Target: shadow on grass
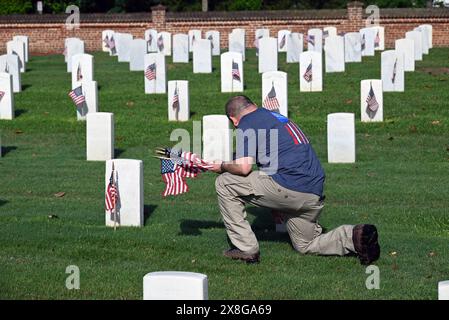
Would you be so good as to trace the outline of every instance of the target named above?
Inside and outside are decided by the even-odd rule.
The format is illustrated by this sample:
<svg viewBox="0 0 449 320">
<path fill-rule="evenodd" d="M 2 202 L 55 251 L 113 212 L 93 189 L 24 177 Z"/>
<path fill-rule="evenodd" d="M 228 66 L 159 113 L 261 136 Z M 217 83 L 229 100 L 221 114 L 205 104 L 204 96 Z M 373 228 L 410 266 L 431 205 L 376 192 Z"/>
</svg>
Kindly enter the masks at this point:
<svg viewBox="0 0 449 320">
<path fill-rule="evenodd" d="M 8 204 L 8 201 L 0 199 L 0 206 L 2 206 L 6 204 L 7 202 Z"/>
<path fill-rule="evenodd" d="M 224 224 L 222 222 L 210 221 L 193 220 L 187 219 L 183 219 L 185 220 L 181 220 L 180 229 L 182 230 L 177 234 L 180 235 L 192 235 L 197 236 L 202 234 L 201 230 L 199 229 L 205 229 L 224 228 Z"/>
<path fill-rule="evenodd" d="M 33 86 L 29 84 L 22 84 L 22 91 L 24 91 L 30 88 L 31 87 Z M 27 71 L 28 73 L 28 70 Z"/>
<path fill-rule="evenodd" d="M 17 147 L 15 146 L 2 146 L 0 152 L 1 150 L 1 156 L 3 157 L 8 154 L 8 153 L 17 149 Z"/>
<path fill-rule="evenodd" d="M 252 207 L 248 207 L 247 210 L 248 213 L 256 217 L 251 225 L 251 227 L 256 236 L 259 241 L 287 242 L 291 242 L 288 233 L 284 232 L 276 232 L 275 227 L 275 223 L 271 213 L 271 209 L 266 208 Z"/>
<path fill-rule="evenodd" d="M 123 149 L 115 148 L 114 151 L 114 158 L 119 158 L 121 154 L 123 154 L 125 151 L 125 149 Z"/>
<path fill-rule="evenodd" d="M 15 117 L 18 117 L 27 112 L 28 112 L 28 110 L 22 109 L 19 109 L 15 110 Z"/>
<path fill-rule="evenodd" d="M 157 207 L 157 205 L 144 205 L 144 224 L 145 226 L 148 219 L 152 214 Z"/>
</svg>

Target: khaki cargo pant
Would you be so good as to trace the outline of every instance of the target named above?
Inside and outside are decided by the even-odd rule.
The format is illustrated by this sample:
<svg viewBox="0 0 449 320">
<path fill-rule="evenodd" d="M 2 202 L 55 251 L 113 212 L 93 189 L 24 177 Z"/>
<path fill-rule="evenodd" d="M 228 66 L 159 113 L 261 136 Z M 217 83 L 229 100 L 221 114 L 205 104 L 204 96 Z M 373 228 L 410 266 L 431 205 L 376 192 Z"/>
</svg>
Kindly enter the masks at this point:
<svg viewBox="0 0 449 320">
<path fill-rule="evenodd" d="M 259 246 L 256 237 L 246 219 L 245 203 L 282 211 L 285 215 L 287 229 L 294 248 L 301 253 L 309 253 L 323 255 L 345 255 L 355 250 L 352 239 L 353 225 L 343 225 L 322 235 L 322 229 L 317 220 L 324 205 L 317 195 L 292 191 L 279 185 L 269 176 L 260 171 L 254 171 L 246 177 L 225 173 L 219 175 L 216 180 L 216 189 L 220 209 L 229 238 L 234 246 L 241 250 L 252 254 L 259 251 Z"/>
</svg>

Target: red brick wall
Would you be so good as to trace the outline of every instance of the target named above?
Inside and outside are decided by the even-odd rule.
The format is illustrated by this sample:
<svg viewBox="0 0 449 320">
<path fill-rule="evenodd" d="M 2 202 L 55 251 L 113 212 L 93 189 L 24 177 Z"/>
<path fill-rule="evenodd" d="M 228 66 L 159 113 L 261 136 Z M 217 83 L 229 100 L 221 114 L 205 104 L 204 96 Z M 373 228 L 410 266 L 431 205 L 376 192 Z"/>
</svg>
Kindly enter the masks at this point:
<svg viewBox="0 0 449 320">
<path fill-rule="evenodd" d="M 15 35 L 28 35 L 30 39 L 30 52 L 36 54 L 62 53 L 65 37 L 78 37 L 85 41 L 86 51 L 96 51 L 101 50 L 101 32 L 106 29 L 111 29 L 118 32 L 125 32 L 130 33 L 139 38 L 143 38 L 145 29 L 153 28 L 159 31 L 167 31 L 173 34 L 178 33 L 186 33 L 191 29 L 201 29 L 204 33 L 209 30 L 219 30 L 221 38 L 221 46 L 224 48 L 228 46 L 228 34 L 235 28 L 244 28 L 246 32 L 246 42 L 248 47 L 253 47 L 254 33 L 257 28 L 269 28 L 271 35 L 276 36 L 278 30 L 287 29 L 296 32 L 306 33 L 308 29 L 315 27 L 336 26 L 339 32 L 347 32 L 356 31 L 364 26 L 364 10 L 359 2 L 349 4 L 346 14 L 332 14 L 306 17 L 302 16 L 296 19 L 294 14 L 290 15 L 288 19 L 282 19 L 280 14 L 278 18 L 268 17 L 260 17 L 260 13 L 249 19 L 239 18 L 240 16 L 233 17 L 227 20 L 210 18 L 200 19 L 183 16 L 178 19 L 176 14 L 172 13 L 170 17 L 167 17 L 165 8 L 161 6 L 153 7 L 152 14 L 148 14 L 148 21 L 134 22 L 123 21 L 107 22 L 108 19 L 84 22 L 81 14 L 81 28 L 76 30 L 66 30 L 64 23 L 17 23 L 3 22 L 0 18 L 0 52 L 6 52 L 6 42 Z M 401 17 L 383 17 L 382 10 L 380 24 L 385 27 L 386 47 L 394 47 L 394 41 L 405 36 L 406 32 L 421 24 L 433 24 L 433 46 L 449 47 L 449 14 L 427 14 L 423 8 L 423 13 L 416 17 L 416 10 L 408 18 L 406 13 Z"/>
</svg>

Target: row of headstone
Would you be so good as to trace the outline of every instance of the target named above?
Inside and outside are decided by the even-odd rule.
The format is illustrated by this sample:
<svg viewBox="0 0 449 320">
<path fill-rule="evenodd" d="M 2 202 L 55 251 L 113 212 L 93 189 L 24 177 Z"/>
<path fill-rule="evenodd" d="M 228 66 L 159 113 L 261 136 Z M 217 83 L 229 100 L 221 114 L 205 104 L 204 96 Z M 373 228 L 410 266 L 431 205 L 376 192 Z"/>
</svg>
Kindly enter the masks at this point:
<svg viewBox="0 0 449 320">
<path fill-rule="evenodd" d="M 7 53 L 0 56 L 0 119 L 9 120 L 13 120 L 15 115 L 14 110 L 14 93 L 18 93 L 22 91 L 21 78 L 21 73 L 26 72 L 26 64 L 29 60 L 29 36 L 17 35 L 11 40 L 6 43 L 6 47 Z"/>
</svg>

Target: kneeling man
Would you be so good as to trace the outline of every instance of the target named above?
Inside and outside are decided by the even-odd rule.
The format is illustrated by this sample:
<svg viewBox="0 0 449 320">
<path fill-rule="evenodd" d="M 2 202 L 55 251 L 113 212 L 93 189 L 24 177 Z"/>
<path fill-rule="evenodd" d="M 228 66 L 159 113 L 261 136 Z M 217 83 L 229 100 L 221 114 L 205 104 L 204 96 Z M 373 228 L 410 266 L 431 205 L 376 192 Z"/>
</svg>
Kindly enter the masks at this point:
<svg viewBox="0 0 449 320">
<path fill-rule="evenodd" d="M 376 227 L 368 224 L 350 225 L 343 225 L 326 233 L 322 233 L 322 228 L 318 222 L 319 217 L 324 205 L 323 187 L 325 178 L 323 169 L 307 137 L 295 123 L 278 113 L 257 107 L 250 99 L 244 96 L 237 96 L 230 99 L 226 105 L 226 114 L 237 129 L 237 149 L 235 161 L 216 163 L 212 171 L 220 174 L 216 180 L 216 189 L 220 209 L 228 235 L 233 247 L 224 253 L 226 257 L 243 260 L 249 263 L 259 262 L 260 256 L 258 241 L 246 218 L 245 204 L 251 204 L 281 211 L 285 214 L 286 225 L 293 247 L 302 254 L 335 255 L 342 256 L 355 253 L 362 264 L 368 265 L 379 258 L 380 252 Z M 251 171 L 254 161 L 261 170 Z"/>
</svg>

